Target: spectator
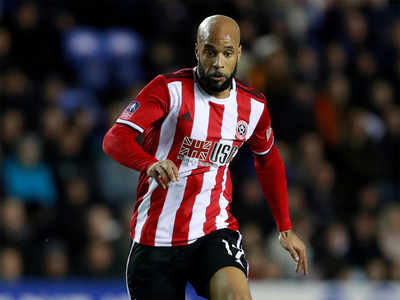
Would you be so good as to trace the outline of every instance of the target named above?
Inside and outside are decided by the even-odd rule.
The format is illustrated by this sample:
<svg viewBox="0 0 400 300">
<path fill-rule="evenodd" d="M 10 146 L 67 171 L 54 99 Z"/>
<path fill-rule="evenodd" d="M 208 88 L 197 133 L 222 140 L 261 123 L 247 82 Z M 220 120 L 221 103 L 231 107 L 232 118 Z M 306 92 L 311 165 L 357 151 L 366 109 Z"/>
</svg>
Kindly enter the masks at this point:
<svg viewBox="0 0 400 300">
<path fill-rule="evenodd" d="M 383 253 L 380 245 L 378 239 L 377 221 L 376 217 L 370 215 L 366 213 L 360 213 L 354 217 L 353 222 L 353 234 L 350 257 L 353 264 L 362 267 L 366 267 L 370 259 L 376 257 L 382 257 Z"/>
<path fill-rule="evenodd" d="M 16 247 L 21 249 L 25 249 L 30 246 L 30 242 L 32 238 L 33 233 L 30 226 L 28 216 L 24 204 L 18 199 L 14 199 L 9 197 L 0 203 L 0 244 L 5 246 L 9 246 Z"/>
<path fill-rule="evenodd" d="M 249 278 L 254 279 L 275 279 L 280 277 L 280 272 L 278 266 L 271 260 L 267 259 L 264 251 L 263 238 L 263 234 L 261 229 L 258 224 L 250 223 L 242 225 L 242 231 L 244 235 L 243 244 L 243 248 L 246 252 L 246 258 L 249 264 Z"/>
<path fill-rule="evenodd" d="M 350 260 L 351 242 L 348 230 L 342 223 L 331 223 L 321 235 L 317 237 L 317 245 L 315 253 L 316 255 L 316 262 L 315 266 L 319 269 L 320 276 L 323 278 L 328 279 L 340 278 L 343 274 L 349 268 Z"/>
<path fill-rule="evenodd" d="M 58 239 L 62 239 L 66 247 L 71 258 L 70 260 L 72 265 L 76 265 L 83 246 L 87 244 L 87 235 L 85 231 L 85 224 L 86 226 L 85 215 L 89 210 L 93 200 L 91 196 L 87 182 L 83 178 L 74 177 L 62 181 L 64 198 L 58 207 L 57 217 Z"/>
<path fill-rule="evenodd" d="M 117 222 L 113 218 L 110 210 L 105 206 L 97 205 L 91 207 L 87 215 L 87 229 L 89 241 L 97 241 L 112 242 L 116 240 L 120 237 L 121 231 Z"/>
<path fill-rule="evenodd" d="M 12 64 L 13 59 L 11 55 L 12 43 L 12 37 L 10 32 L 5 28 L 0 26 L 0 71 L 4 70 Z"/>
<path fill-rule="evenodd" d="M 40 142 L 36 137 L 30 136 L 24 136 L 20 142 L 17 149 L 16 157 L 10 155 L 5 161 L 3 169 L 6 193 L 12 196 L 21 198 L 24 202 L 35 203 L 46 206 L 54 204 L 57 198 L 56 189 L 53 175 L 49 167 L 42 159 L 42 152 Z"/>
<path fill-rule="evenodd" d="M 16 149 L 18 140 L 20 139 L 23 133 L 24 127 L 24 121 L 23 112 L 16 110 L 6 110 L 2 116 L 1 121 L 1 130 L 2 142 L 3 148 L 6 153 L 14 152 Z"/>
<path fill-rule="evenodd" d="M 104 278 L 109 278 L 115 276 L 120 276 L 119 269 L 121 266 L 114 263 L 114 257 L 113 250 L 109 244 L 105 242 L 101 241 L 92 241 L 88 246 L 85 254 L 83 258 L 82 264 L 84 268 L 82 275 L 91 277 Z"/>
<path fill-rule="evenodd" d="M 59 279 L 67 277 L 69 274 L 69 268 L 70 268 L 69 264 L 68 255 L 65 248 L 61 242 L 55 242 L 52 244 L 47 246 L 43 256 L 44 261 L 43 264 L 44 269 L 43 276 L 48 278 L 55 279 Z"/>
<path fill-rule="evenodd" d="M 14 281 L 22 279 L 23 273 L 23 261 L 21 253 L 17 249 L 13 248 L 2 248 L 0 251 L 0 279 L 8 281 Z"/>
<path fill-rule="evenodd" d="M 381 224 L 380 229 L 379 241 L 386 258 L 390 260 L 396 261 L 399 257 L 400 249 L 400 207 L 397 203 L 396 205 L 388 206 L 382 213 L 380 220 Z"/>
</svg>

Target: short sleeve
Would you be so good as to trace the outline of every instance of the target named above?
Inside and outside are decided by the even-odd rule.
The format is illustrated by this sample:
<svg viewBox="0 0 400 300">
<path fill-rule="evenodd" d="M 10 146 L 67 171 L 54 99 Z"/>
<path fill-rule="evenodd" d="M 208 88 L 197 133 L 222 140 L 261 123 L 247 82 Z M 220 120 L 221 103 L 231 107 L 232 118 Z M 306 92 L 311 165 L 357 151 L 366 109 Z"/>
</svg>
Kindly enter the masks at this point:
<svg viewBox="0 0 400 300">
<path fill-rule="evenodd" d="M 274 134 L 271 125 L 271 121 L 268 109 L 266 105 L 264 105 L 264 109 L 262 114 L 252 135 L 249 140 L 249 144 L 251 149 L 253 153 L 260 155 L 264 155 L 268 153 L 271 149 L 274 144 Z"/>
<path fill-rule="evenodd" d="M 117 119 L 116 123 L 127 125 L 136 130 L 142 133 L 148 128 L 152 127 L 156 122 L 168 115 L 170 98 L 168 89 L 164 77 L 159 75 L 143 88 L 134 100 L 132 100 Z"/>
</svg>

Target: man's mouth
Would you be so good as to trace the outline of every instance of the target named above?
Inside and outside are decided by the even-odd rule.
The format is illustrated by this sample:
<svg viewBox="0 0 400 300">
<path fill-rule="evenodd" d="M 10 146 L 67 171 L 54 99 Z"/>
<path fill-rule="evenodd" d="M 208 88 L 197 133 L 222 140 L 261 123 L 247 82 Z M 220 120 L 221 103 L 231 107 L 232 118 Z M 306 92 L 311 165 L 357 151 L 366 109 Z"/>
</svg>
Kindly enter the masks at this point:
<svg viewBox="0 0 400 300">
<path fill-rule="evenodd" d="M 220 82 L 225 80 L 226 78 L 225 76 L 221 75 L 215 75 L 210 77 L 212 80 Z"/>
</svg>

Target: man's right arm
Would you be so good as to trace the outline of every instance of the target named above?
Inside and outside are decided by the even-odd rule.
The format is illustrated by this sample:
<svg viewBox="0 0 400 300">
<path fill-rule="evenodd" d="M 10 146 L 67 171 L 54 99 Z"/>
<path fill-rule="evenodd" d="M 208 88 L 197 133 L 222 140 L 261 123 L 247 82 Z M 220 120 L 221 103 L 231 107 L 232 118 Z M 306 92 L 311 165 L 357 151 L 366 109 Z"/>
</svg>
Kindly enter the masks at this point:
<svg viewBox="0 0 400 300">
<path fill-rule="evenodd" d="M 132 129 L 125 125 L 116 123 L 112 126 L 103 139 L 103 151 L 119 163 L 129 168 L 139 171 L 146 171 L 150 166 L 158 161 L 157 159 L 144 151 L 136 141 L 136 139 L 140 134 L 139 132 Z"/>
<path fill-rule="evenodd" d="M 152 127 L 169 113 L 170 97 L 164 76 L 159 75 L 146 85 L 139 93 L 127 106 L 118 117 L 115 123 L 105 136 L 103 142 L 103 150 L 111 157 L 126 167 L 139 171 L 146 171 L 150 166 L 158 161 L 156 158 L 144 151 L 140 145 L 136 141 L 137 137 L 148 129 Z"/>
<path fill-rule="evenodd" d="M 103 150 L 111 157 L 123 165 L 138 171 L 145 171 L 147 175 L 154 178 L 161 187 L 165 189 L 169 182 L 178 179 L 178 171 L 174 163 L 169 160 L 165 160 L 159 161 L 154 157 L 143 150 L 141 146 L 136 142 L 136 138 L 143 133 L 149 128 L 154 127 L 156 123 L 167 115 L 170 107 L 170 97 L 164 76 L 159 75 L 143 88 L 134 100 L 132 100 L 118 118 L 113 126 L 107 133 L 103 141 Z"/>
<path fill-rule="evenodd" d="M 139 171 L 145 171 L 149 177 L 153 177 L 161 187 L 165 189 L 169 182 L 178 180 L 178 170 L 176 166 L 172 161 L 168 160 L 159 161 L 154 157 L 144 151 L 136 141 L 136 139 L 140 133 L 125 125 L 116 123 L 112 127 L 109 131 L 108 131 L 103 140 L 103 151 L 119 163 L 129 168 Z"/>
</svg>

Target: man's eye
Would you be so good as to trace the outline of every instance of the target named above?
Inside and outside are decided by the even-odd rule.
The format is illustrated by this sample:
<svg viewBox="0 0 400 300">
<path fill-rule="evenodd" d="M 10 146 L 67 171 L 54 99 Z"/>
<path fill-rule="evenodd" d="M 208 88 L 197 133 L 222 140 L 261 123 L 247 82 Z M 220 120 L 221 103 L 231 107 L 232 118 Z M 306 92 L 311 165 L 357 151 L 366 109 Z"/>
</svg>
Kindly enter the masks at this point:
<svg viewBox="0 0 400 300">
<path fill-rule="evenodd" d="M 232 56 L 233 53 L 231 52 L 225 52 L 225 56 L 228 57 Z"/>
<path fill-rule="evenodd" d="M 209 56 L 213 56 L 214 55 L 214 51 L 210 50 L 206 50 L 206 55 Z"/>
</svg>

